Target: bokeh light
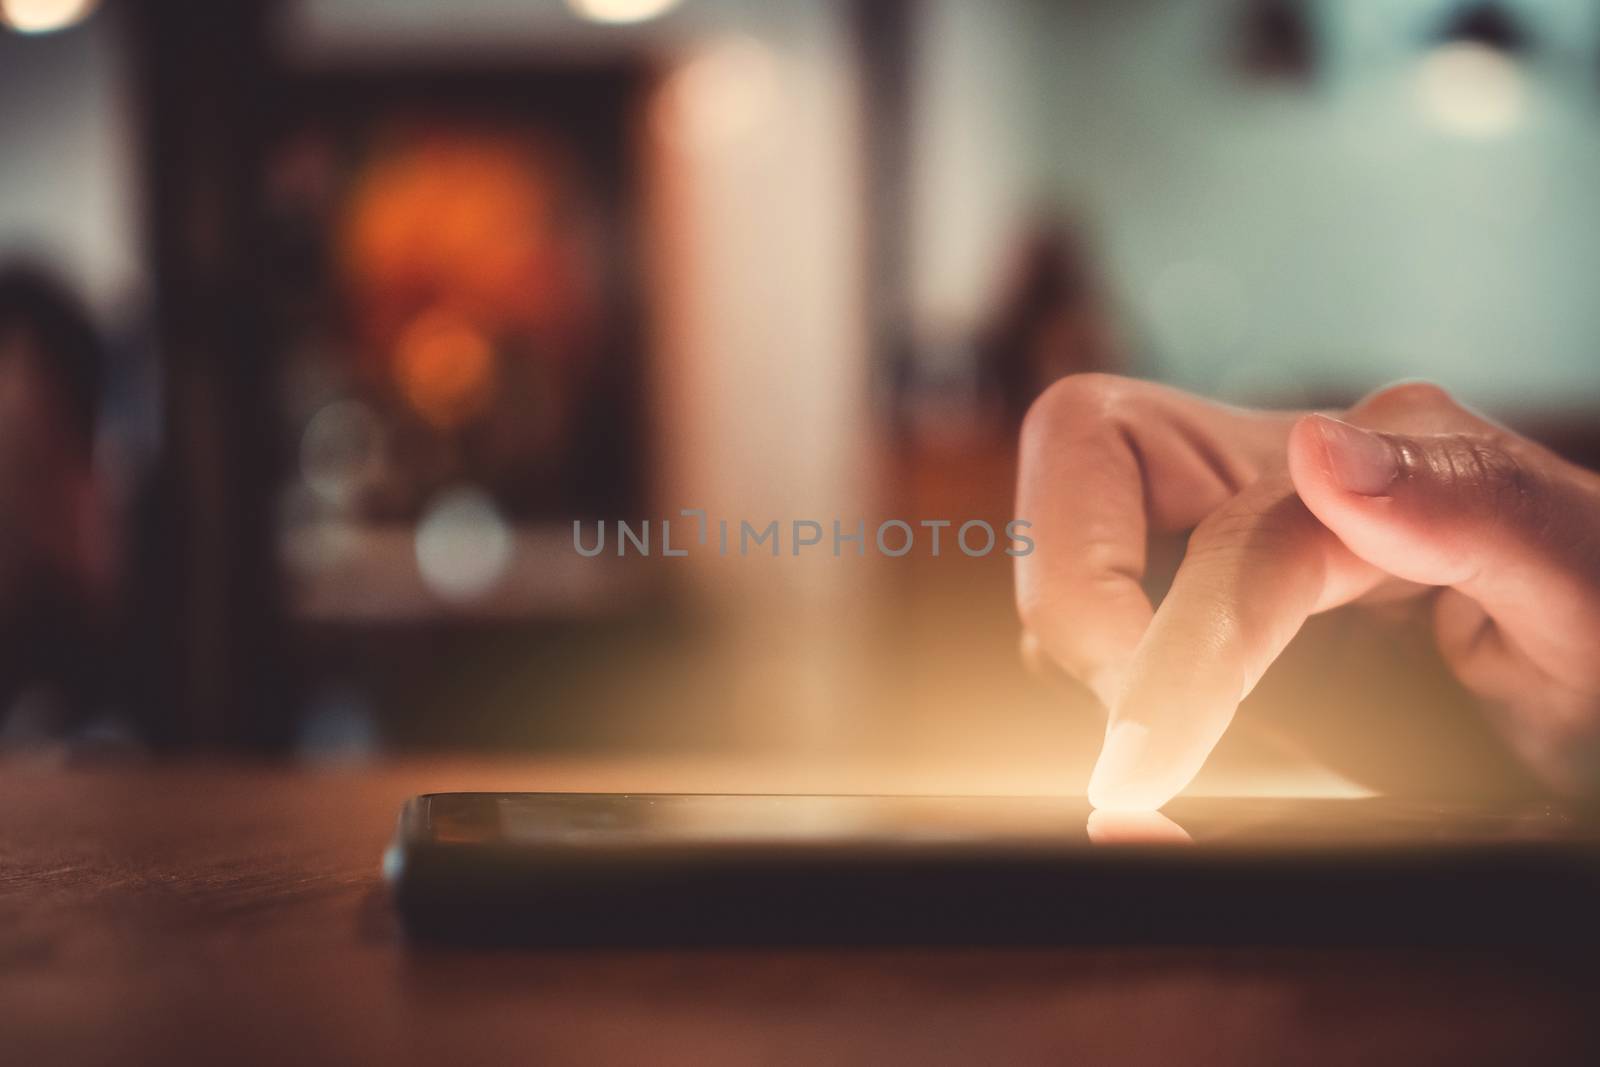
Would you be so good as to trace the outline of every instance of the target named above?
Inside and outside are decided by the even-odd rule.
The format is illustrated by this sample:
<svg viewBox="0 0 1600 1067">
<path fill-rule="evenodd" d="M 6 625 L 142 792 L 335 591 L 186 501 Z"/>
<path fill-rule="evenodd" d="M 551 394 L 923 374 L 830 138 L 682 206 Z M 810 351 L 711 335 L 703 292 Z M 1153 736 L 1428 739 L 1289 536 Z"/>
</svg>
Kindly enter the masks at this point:
<svg viewBox="0 0 1600 1067">
<path fill-rule="evenodd" d="M 349 506 L 363 484 L 378 473 L 383 460 L 383 431 L 379 418 L 366 404 L 355 400 L 342 400 L 323 406 L 308 422 L 301 439 L 300 460 L 302 478 L 309 489 L 325 502 L 336 507 Z"/>
<path fill-rule="evenodd" d="M 433 501 L 416 528 L 416 558 L 423 581 L 432 592 L 448 602 L 468 602 L 491 591 L 503 578 L 511 561 L 514 545 L 508 525 L 487 493 L 472 486 L 448 491 Z"/>
<path fill-rule="evenodd" d="M 339 234 L 339 253 L 361 333 L 381 354 L 389 355 L 399 334 L 413 325 L 418 315 L 441 306 L 494 332 L 548 330 L 582 300 L 572 263 L 567 208 L 560 204 L 560 166 L 528 138 L 475 131 L 430 130 L 407 135 L 367 164 L 355 180 Z"/>
<path fill-rule="evenodd" d="M 446 312 L 436 311 L 421 315 L 401 334 L 394 357 L 394 372 L 400 389 L 413 408 L 429 422 L 441 428 L 456 426 L 481 410 L 488 402 L 494 374 L 494 351 L 488 339 L 465 321 Z"/>
<path fill-rule="evenodd" d="M 680 0 L 567 0 L 567 5 L 575 14 L 590 21 L 613 24 L 638 23 L 658 17 L 677 6 Z"/>
<path fill-rule="evenodd" d="M 652 119 L 656 133 L 669 141 L 690 146 L 717 145 L 741 137 L 760 127 L 772 109 L 779 91 L 777 64 L 771 51 L 755 38 L 735 33 L 708 45 L 672 73 L 659 90 L 653 104 Z"/>
<path fill-rule="evenodd" d="M 1445 132 L 1472 138 L 1492 138 L 1508 133 L 1517 126 L 1525 111 L 1525 81 L 1516 60 L 1502 51 L 1478 43 L 1464 42 L 1443 45 L 1424 56 L 1418 73 L 1416 87 L 1418 109 L 1429 122 Z"/>
<path fill-rule="evenodd" d="M 41 34 L 61 30 L 81 22 L 98 6 L 98 0 L 0 0 L 0 24 L 18 32 L 28 34 Z"/>
</svg>

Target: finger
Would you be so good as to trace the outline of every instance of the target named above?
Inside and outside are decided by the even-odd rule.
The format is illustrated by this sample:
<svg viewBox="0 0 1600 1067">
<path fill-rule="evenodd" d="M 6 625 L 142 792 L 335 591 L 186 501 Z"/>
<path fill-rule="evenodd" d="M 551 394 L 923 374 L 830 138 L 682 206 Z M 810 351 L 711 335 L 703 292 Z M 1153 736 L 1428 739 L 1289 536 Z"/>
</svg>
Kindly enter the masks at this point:
<svg viewBox="0 0 1600 1067">
<path fill-rule="evenodd" d="M 1152 607 L 1140 584 L 1145 572 L 1147 539 L 1151 531 L 1186 529 L 1223 502 L 1256 474 L 1264 457 L 1280 454 L 1290 418 L 1232 411 L 1163 388 L 1100 375 L 1081 375 L 1059 381 L 1032 408 L 1022 433 L 1017 513 L 1031 522 L 1036 551 L 1016 561 L 1017 601 L 1025 625 L 1046 655 L 1068 673 L 1086 683 L 1107 707 L 1114 700 L 1133 654 L 1152 617 Z"/>
<path fill-rule="evenodd" d="M 1434 605 L 1434 629 L 1436 645 L 1458 680 L 1476 696 L 1490 703 L 1509 703 L 1529 689 L 1530 663 L 1504 640 L 1504 635 L 1478 602 L 1457 590 L 1443 589 Z"/>
<path fill-rule="evenodd" d="M 1311 614 L 1360 597 L 1384 578 L 1380 572 L 1355 558 L 1302 505 L 1283 478 L 1258 483 L 1199 526 L 1172 588 L 1135 653 L 1127 683 L 1109 722 L 1105 744 L 1089 783 L 1089 798 L 1094 807 L 1121 810 L 1158 808 L 1190 782 L 1230 723 L 1238 705 Z"/>
<path fill-rule="evenodd" d="M 1600 580 L 1600 562 L 1592 532 L 1600 526 L 1592 494 L 1570 492 L 1561 462 L 1489 432 L 1412 436 L 1375 432 L 1319 414 L 1301 419 L 1290 433 L 1289 466 L 1296 490 L 1309 509 L 1357 556 L 1392 574 L 1411 581 L 1455 587 L 1480 605 L 1487 617 L 1514 637 L 1518 649 L 1558 680 L 1576 685 L 1581 679 L 1566 676 L 1575 664 L 1588 671 L 1590 656 L 1583 650 L 1600 624 L 1600 605 L 1590 592 Z M 1537 613 L 1538 626 L 1527 625 L 1531 612 Z"/>
<path fill-rule="evenodd" d="M 1043 649 L 1036 635 L 1026 629 L 1021 635 L 1019 641 L 1019 654 L 1025 668 L 1032 674 L 1040 679 L 1062 681 L 1061 670 Z"/>
<path fill-rule="evenodd" d="M 1042 652 L 1092 689 L 1103 704 L 1108 704 L 1120 684 L 1120 674 L 1149 621 L 1153 610 L 1139 583 L 1144 571 L 1147 531 L 1142 468 L 1126 436 L 1116 430 L 1113 402 L 1068 381 L 1032 409 L 1021 439 L 1017 513 L 1032 522 L 1035 552 L 1016 561 L 1018 611 Z"/>
<path fill-rule="evenodd" d="M 1481 701 L 1484 712 L 1515 753 L 1549 783 L 1569 792 L 1582 792 L 1594 785 L 1600 765 L 1600 739 L 1592 728 L 1593 696 L 1555 684 L 1517 647 L 1508 642 L 1507 634 L 1474 599 L 1453 589 L 1443 589 L 1435 603 L 1435 631 L 1439 650 L 1460 682 Z"/>
</svg>

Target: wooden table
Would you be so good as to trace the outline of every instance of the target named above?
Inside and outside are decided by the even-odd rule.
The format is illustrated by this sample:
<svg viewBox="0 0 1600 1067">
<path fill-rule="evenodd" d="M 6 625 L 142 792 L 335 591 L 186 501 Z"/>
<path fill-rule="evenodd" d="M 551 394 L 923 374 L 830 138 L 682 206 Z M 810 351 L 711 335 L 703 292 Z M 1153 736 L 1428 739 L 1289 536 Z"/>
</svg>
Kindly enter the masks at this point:
<svg viewBox="0 0 1600 1067">
<path fill-rule="evenodd" d="M 1590 1062 L 1597 1005 L 1587 962 L 1475 952 L 1249 949 L 538 951 L 416 950 L 398 936 L 377 867 L 400 801 L 412 792 L 464 788 L 631 789 L 807 787 L 738 764 L 409 762 L 340 769 L 218 763 L 81 763 L 37 758 L 0 761 L 0 1063 L 19 1067 L 59 1063 L 856 1063 L 1475 1063 Z"/>
</svg>

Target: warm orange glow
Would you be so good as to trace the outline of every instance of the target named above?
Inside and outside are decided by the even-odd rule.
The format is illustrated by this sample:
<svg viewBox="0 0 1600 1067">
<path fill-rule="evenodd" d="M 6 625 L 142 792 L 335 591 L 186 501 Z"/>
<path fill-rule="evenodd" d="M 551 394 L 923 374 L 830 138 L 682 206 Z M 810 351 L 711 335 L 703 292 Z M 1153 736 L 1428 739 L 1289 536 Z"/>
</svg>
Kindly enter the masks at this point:
<svg viewBox="0 0 1600 1067">
<path fill-rule="evenodd" d="M 538 333 L 564 321 L 583 301 L 574 269 L 574 235 L 558 204 L 559 167 L 526 140 L 493 134 L 442 132 L 418 136 L 374 160 L 355 183 L 340 235 L 340 258 L 355 301 L 358 324 L 367 342 L 380 352 L 390 351 L 398 334 L 429 308 L 447 305 L 495 336 L 505 332 Z"/>
<path fill-rule="evenodd" d="M 1086 828 L 1089 839 L 1094 845 L 1192 845 L 1192 838 L 1186 830 L 1158 811 L 1136 811 L 1120 812 L 1097 809 L 1090 814 Z"/>
<path fill-rule="evenodd" d="M 424 313 L 402 332 L 394 357 L 394 373 L 402 393 L 419 414 L 441 429 L 458 425 L 485 407 L 493 381 L 495 353 L 488 340 L 468 323 L 445 312 Z"/>
</svg>

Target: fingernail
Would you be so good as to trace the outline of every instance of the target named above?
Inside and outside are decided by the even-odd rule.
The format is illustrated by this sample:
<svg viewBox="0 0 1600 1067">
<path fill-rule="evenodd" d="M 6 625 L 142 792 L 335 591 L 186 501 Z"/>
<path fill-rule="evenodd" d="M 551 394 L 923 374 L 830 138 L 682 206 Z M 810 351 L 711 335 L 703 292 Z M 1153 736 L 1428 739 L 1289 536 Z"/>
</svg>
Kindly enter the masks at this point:
<svg viewBox="0 0 1600 1067">
<path fill-rule="evenodd" d="M 1093 808 L 1107 810 L 1153 810 L 1170 798 L 1157 783 L 1144 781 L 1149 745 L 1149 728 L 1138 721 L 1126 720 L 1112 724 L 1088 784 L 1088 798 Z"/>
<path fill-rule="evenodd" d="M 1315 424 L 1328 456 L 1331 471 L 1336 481 L 1347 491 L 1364 496 L 1379 496 L 1385 494 L 1398 475 L 1398 461 L 1394 448 L 1382 436 L 1327 416 L 1315 415 Z"/>
</svg>

